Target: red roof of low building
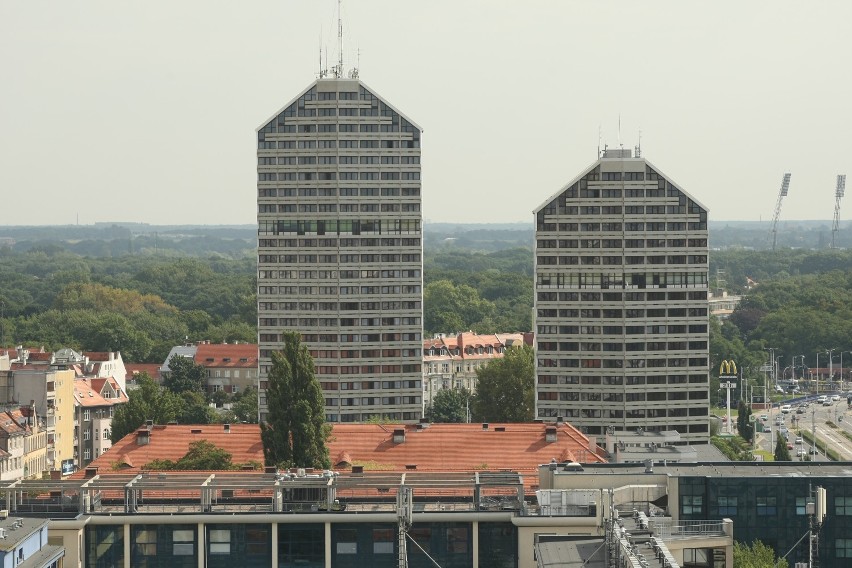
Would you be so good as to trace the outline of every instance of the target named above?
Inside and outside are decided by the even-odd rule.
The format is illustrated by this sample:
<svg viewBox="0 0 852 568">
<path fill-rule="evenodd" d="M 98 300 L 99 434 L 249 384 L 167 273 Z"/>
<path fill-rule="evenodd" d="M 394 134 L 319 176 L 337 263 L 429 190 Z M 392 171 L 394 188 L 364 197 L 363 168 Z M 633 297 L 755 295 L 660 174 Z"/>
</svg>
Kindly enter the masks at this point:
<svg viewBox="0 0 852 568">
<path fill-rule="evenodd" d="M 135 379 L 138 374 L 145 372 L 153 379 L 158 382 L 161 381 L 160 372 L 161 364 L 125 363 L 125 368 L 127 372 L 126 378 L 126 382 L 129 382 Z"/>
<path fill-rule="evenodd" d="M 536 483 L 538 466 L 555 460 L 559 462 L 602 463 L 606 461 L 596 450 L 590 449 L 590 440 L 570 424 L 519 423 L 489 424 L 486 428 L 478 424 L 382 425 L 374 424 L 335 424 L 328 445 L 333 469 L 349 469 L 353 465 L 362 466 L 365 471 L 403 472 L 412 470 L 438 472 L 515 471 L 525 475 L 525 483 Z M 190 442 L 197 439 L 205 439 L 231 453 L 233 463 L 264 462 L 259 425 L 231 424 L 229 433 L 225 433 L 222 424 L 152 426 L 148 444 L 139 445 L 136 437 L 149 431 L 144 427 L 125 437 L 88 466 L 98 468 L 101 475 L 114 471 L 124 473 L 142 471 L 144 465 L 155 459 L 178 460 L 186 454 Z M 404 431 L 404 442 L 394 441 L 394 431 Z M 557 438 L 547 442 L 548 431 Z"/>
<path fill-rule="evenodd" d="M 187 453 L 190 443 L 197 440 L 206 440 L 230 453 L 234 464 L 256 461 L 263 465 L 264 459 L 259 426 L 255 424 L 233 424 L 229 426 L 229 432 L 225 432 L 223 424 L 193 425 L 155 425 L 149 430 L 143 427 L 121 439 L 86 467 L 98 467 L 100 475 L 114 471 L 121 473 L 138 472 L 144 470 L 144 465 L 156 459 L 177 461 Z M 140 445 L 137 439 L 140 433 L 148 433 L 148 444 Z"/>
<path fill-rule="evenodd" d="M 195 363 L 207 367 L 217 367 L 256 368 L 258 363 L 258 345 L 241 343 L 233 344 L 218 344 L 202 343 L 197 346 L 197 350 L 194 359 Z"/>
<path fill-rule="evenodd" d="M 405 471 L 415 465 L 417 471 L 451 471 L 506 470 L 529 472 L 550 461 L 605 462 L 603 458 L 589 449 L 589 439 L 574 427 L 566 423 L 557 428 L 554 424 L 523 423 L 489 424 L 487 429 L 479 423 L 468 424 L 388 425 L 364 424 L 335 424 L 329 448 L 332 461 L 343 455 L 347 464 L 363 465 L 365 470 L 373 469 L 395 471 Z M 394 443 L 394 430 L 404 430 L 404 442 Z M 555 428 L 556 442 L 546 440 L 546 428 Z M 333 469 L 339 466 L 337 462 L 332 464 Z"/>
</svg>

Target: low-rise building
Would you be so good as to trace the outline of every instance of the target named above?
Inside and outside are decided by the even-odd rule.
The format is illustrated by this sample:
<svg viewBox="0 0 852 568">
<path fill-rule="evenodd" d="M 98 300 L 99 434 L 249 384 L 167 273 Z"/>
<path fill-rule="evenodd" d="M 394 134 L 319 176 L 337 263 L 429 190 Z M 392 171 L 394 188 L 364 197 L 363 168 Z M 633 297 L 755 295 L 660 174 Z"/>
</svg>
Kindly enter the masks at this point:
<svg viewBox="0 0 852 568">
<path fill-rule="evenodd" d="M 164 378 L 170 373 L 169 364 L 173 357 L 183 357 L 191 359 L 197 364 L 205 368 L 206 376 L 206 382 L 205 387 L 208 394 L 220 391 L 230 394 L 235 394 L 244 390 L 249 387 L 257 388 L 258 350 L 257 344 L 239 343 L 230 343 L 216 344 L 208 342 L 201 342 L 197 344 L 177 346 L 173 347 L 159 371 L 160 376 Z"/>
<path fill-rule="evenodd" d="M 472 393 L 477 389 L 477 371 L 495 359 L 502 358 L 507 348 L 524 344 L 533 345 L 533 333 L 523 333 L 481 335 L 471 332 L 464 332 L 456 335 L 439 334 L 423 342 L 423 371 L 424 405 L 428 408 L 434 395 L 439 391 L 445 389 L 466 389 Z"/>
<path fill-rule="evenodd" d="M 7 509 L 4 516 L 0 516 L 0 566 L 6 567 L 35 568 L 60 568 L 64 566 L 65 549 L 63 545 L 52 544 L 53 538 L 49 536 L 48 531 L 49 521 L 44 519 L 20 517 L 9 517 Z"/>
<path fill-rule="evenodd" d="M 75 460 L 75 468 L 84 467 L 109 449 L 111 445 L 112 421 L 116 405 L 128 403 L 128 396 L 121 388 L 117 380 L 113 377 L 99 378 L 82 377 L 74 380 L 75 418 L 74 422 Z M 64 470 L 63 473 L 72 473 Z"/>
</svg>

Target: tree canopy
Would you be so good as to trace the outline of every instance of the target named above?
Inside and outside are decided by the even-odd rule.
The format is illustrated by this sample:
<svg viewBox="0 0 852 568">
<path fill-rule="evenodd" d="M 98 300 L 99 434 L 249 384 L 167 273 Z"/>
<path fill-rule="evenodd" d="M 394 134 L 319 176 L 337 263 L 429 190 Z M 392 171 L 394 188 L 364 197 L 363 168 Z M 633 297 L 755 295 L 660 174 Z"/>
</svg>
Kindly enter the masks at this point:
<svg viewBox="0 0 852 568">
<path fill-rule="evenodd" d="M 129 390 L 129 401 L 125 404 L 117 405 L 112 422 L 111 441 L 115 443 L 144 424 L 146 420 L 153 420 L 155 424 L 166 424 L 177 419 L 184 408 L 184 403 L 180 396 L 162 388 L 146 373 L 141 373 L 137 379 L 137 388 Z"/>
<path fill-rule="evenodd" d="M 535 374 L 534 351 L 530 345 L 507 348 L 502 358 L 493 360 L 484 367 L 477 369 L 477 390 L 473 403 L 473 415 L 478 421 L 499 422 L 528 422 L 534 419 Z"/>
<path fill-rule="evenodd" d="M 320 385 L 314 374 L 314 362 L 305 345 L 301 343 L 300 335 L 295 332 L 284 332 L 283 337 L 284 346 L 281 351 L 272 353 L 267 392 L 268 410 L 267 422 L 261 423 L 261 434 L 266 465 L 281 467 L 308 467 L 327 468 L 331 466 L 326 442 L 330 434 L 330 426 L 325 423 L 323 394 Z"/>
<path fill-rule="evenodd" d="M 734 543 L 733 558 L 735 568 L 788 568 L 788 563 L 786 559 L 778 559 L 774 550 L 757 539 L 751 545 L 736 541 Z"/>
<path fill-rule="evenodd" d="M 156 459 L 144 465 L 142 469 L 157 470 L 182 470 L 187 471 L 210 470 L 229 470 L 242 468 L 242 465 L 232 463 L 232 454 L 207 440 L 198 440 L 190 443 L 186 454 L 176 461 L 165 459 Z"/>
<path fill-rule="evenodd" d="M 169 370 L 164 379 L 164 386 L 173 393 L 194 392 L 201 392 L 204 390 L 206 370 L 203 366 L 198 364 L 191 358 L 178 355 L 171 356 L 168 366 Z"/>
<path fill-rule="evenodd" d="M 792 459 L 788 448 L 787 447 L 787 442 L 785 438 L 779 434 L 776 439 L 776 445 L 774 451 L 774 461 L 792 461 Z"/>
<path fill-rule="evenodd" d="M 463 423 L 468 421 L 468 414 L 470 402 L 472 397 L 470 391 L 464 388 L 454 389 L 440 389 L 433 398 L 430 405 L 426 411 L 426 416 L 429 421 L 436 423 Z"/>
</svg>

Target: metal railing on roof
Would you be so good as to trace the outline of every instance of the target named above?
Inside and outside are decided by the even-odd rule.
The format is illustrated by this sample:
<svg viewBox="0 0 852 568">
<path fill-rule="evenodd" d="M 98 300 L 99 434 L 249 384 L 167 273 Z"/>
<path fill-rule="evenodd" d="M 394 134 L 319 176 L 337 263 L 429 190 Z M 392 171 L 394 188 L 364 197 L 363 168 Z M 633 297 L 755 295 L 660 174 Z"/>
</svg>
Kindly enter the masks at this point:
<svg viewBox="0 0 852 568">
<path fill-rule="evenodd" d="M 396 494 L 403 485 L 413 488 L 419 511 L 461 511 L 494 510 L 489 506 L 499 499 L 499 511 L 523 509 L 523 480 L 520 475 L 505 472 L 472 474 L 415 472 L 376 474 L 320 475 L 220 472 L 186 473 L 148 472 L 140 474 L 112 474 L 72 480 L 22 480 L 0 484 L 0 496 L 4 501 L 2 507 L 14 512 L 59 518 L 73 517 L 78 515 L 163 513 L 176 514 L 270 512 L 329 512 L 350 509 L 364 511 L 392 511 Z"/>
</svg>

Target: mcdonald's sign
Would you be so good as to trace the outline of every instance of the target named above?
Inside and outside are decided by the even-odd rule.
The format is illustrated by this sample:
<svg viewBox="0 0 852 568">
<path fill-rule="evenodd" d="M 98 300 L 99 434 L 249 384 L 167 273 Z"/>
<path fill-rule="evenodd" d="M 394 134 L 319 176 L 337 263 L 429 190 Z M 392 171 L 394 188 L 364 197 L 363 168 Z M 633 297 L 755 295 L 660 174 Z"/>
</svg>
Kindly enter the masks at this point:
<svg viewBox="0 0 852 568">
<path fill-rule="evenodd" d="M 723 376 L 734 377 L 737 375 L 737 371 L 736 362 L 733 360 L 723 360 L 720 365 L 719 374 L 721 378 Z"/>
</svg>

